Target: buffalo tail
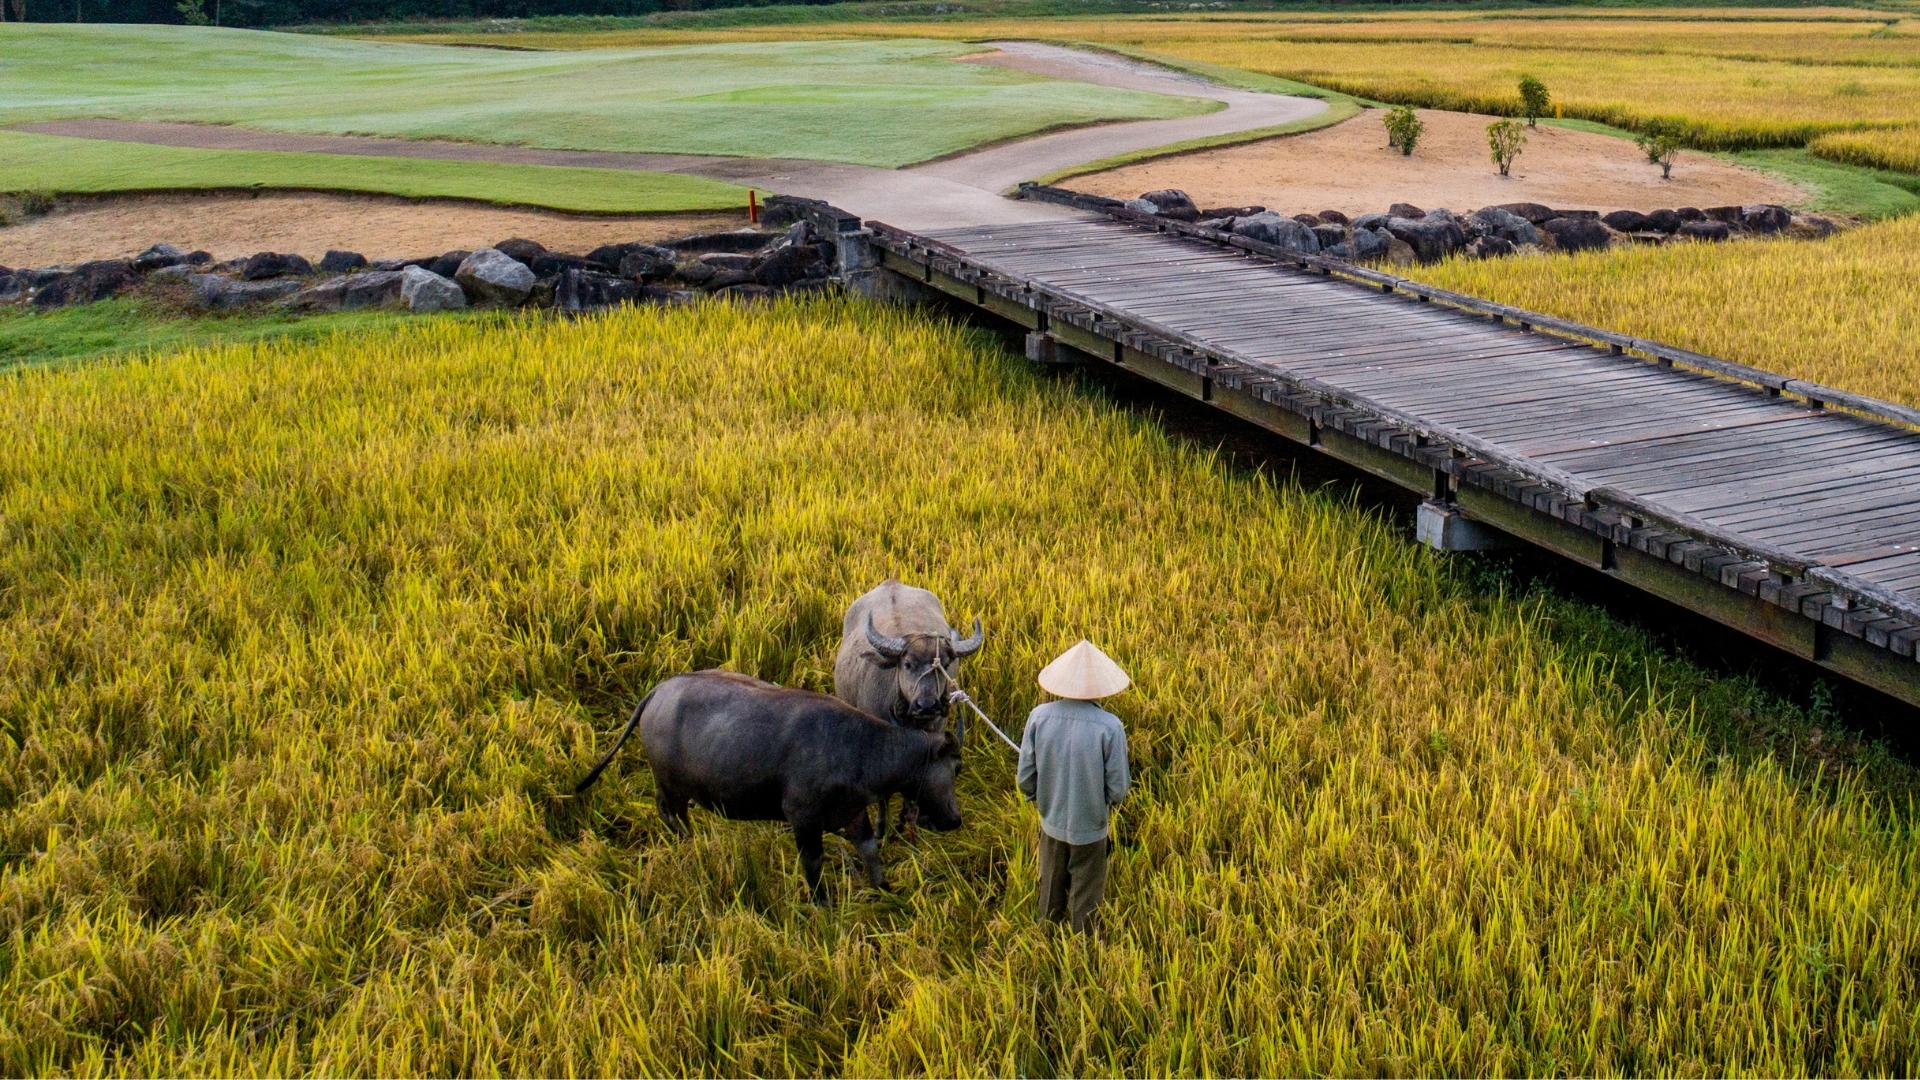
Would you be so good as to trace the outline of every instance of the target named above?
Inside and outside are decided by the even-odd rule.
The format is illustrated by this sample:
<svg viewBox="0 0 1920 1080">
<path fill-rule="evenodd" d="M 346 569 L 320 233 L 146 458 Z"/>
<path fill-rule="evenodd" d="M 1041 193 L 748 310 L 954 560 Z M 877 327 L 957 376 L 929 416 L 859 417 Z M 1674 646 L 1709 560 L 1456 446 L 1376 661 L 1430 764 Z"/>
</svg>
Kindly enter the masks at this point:
<svg viewBox="0 0 1920 1080">
<path fill-rule="evenodd" d="M 653 695 L 651 691 L 637 704 L 620 736 L 606 754 L 578 784 L 574 790 L 576 794 L 582 793 L 594 784 L 609 765 L 636 728 L 643 712 Z"/>
</svg>

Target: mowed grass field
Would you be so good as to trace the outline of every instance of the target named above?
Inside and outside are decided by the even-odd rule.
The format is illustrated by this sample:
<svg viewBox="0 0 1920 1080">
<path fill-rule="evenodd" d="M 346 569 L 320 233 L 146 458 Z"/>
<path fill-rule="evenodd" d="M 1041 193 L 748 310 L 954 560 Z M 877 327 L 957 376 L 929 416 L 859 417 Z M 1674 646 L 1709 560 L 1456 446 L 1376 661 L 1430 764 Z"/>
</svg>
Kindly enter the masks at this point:
<svg viewBox="0 0 1920 1080">
<path fill-rule="evenodd" d="M 828 160 L 892 167 L 1055 126 L 1205 112 L 1212 103 L 1039 78 L 1006 69 L 952 62 L 968 48 L 948 41 L 750 43 L 640 50 L 541 52 L 470 49 L 209 28 L 0 24 L 0 124 L 91 117 L 222 123 L 289 132 L 355 134 L 521 144 L 548 148 L 663 152 Z"/>
<path fill-rule="evenodd" d="M 1289 79 L 1378 100 L 1469 111 L 1512 114 L 1520 108 L 1515 83 L 1525 73 L 1544 79 L 1567 116 L 1639 130 L 1658 123 L 1677 128 L 1696 147 L 1721 150 L 1803 145 L 1826 132 L 1901 126 L 1920 114 L 1920 21 L 1898 10 L 1835 8 L 1532 9 L 1397 13 L 1139 16 L 820 22 L 678 31 L 662 28 L 567 33 L 465 34 L 420 38 L 559 48 L 781 38 L 913 35 L 970 39 L 1033 38 L 1145 50 L 1175 62 L 1217 65 Z"/>
<path fill-rule="evenodd" d="M 0 131 L 0 192 L 102 193 L 162 190 L 309 190 L 378 193 L 415 198 L 451 198 L 579 212 L 678 212 L 742 208 L 749 202 L 746 188 L 700 177 L 656 172 L 293 152 L 209 150 Z"/>
<path fill-rule="evenodd" d="M 0 377 L 0 698 L 0 1070 L 10 1073 L 701 1074 L 1911 1073 L 1920 1062 L 1920 873 L 1910 768 L 1737 679 L 1711 678 L 1599 612 L 1429 552 L 1344 497 L 1259 478 L 1026 366 L 981 336 L 903 309 L 818 301 L 623 311 L 569 322 L 489 314 L 330 337 L 206 348 Z M 697 815 L 691 840 L 664 834 L 637 754 L 583 801 L 566 795 L 638 696 L 667 673 L 715 664 L 824 689 L 844 603 L 890 571 L 931 587 L 989 631 L 964 680 L 992 715 L 1017 725 L 1042 662 L 1087 633 L 1130 668 L 1138 686 L 1114 703 L 1130 725 L 1138 792 L 1121 814 L 1107 940 L 1061 940 L 1032 924 L 1033 818 L 1015 802 L 1007 751 L 976 740 L 963 781 L 964 831 L 889 849 L 896 894 L 867 892 L 843 846 L 829 863 L 836 908 L 810 908 L 784 832 Z"/>
</svg>

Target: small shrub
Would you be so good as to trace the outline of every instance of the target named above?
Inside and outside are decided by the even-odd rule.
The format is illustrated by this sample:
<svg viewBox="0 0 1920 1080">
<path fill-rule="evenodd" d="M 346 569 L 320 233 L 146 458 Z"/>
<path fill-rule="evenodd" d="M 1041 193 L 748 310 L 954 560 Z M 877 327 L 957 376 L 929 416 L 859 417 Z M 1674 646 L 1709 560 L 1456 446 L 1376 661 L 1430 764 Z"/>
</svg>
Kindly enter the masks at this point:
<svg viewBox="0 0 1920 1080">
<path fill-rule="evenodd" d="M 1504 119 L 1492 123 L 1488 126 L 1487 133 L 1491 156 L 1502 178 L 1509 175 L 1511 163 L 1521 152 L 1528 138 L 1523 125 L 1518 120 Z"/>
<path fill-rule="evenodd" d="M 1519 79 L 1518 88 L 1521 99 L 1523 114 L 1527 119 L 1529 127 L 1537 126 L 1537 118 L 1545 114 L 1552 105 L 1551 95 L 1544 83 L 1532 75 L 1524 75 Z"/>
<path fill-rule="evenodd" d="M 1637 137 L 1636 143 L 1646 155 L 1649 162 L 1659 165 L 1662 169 L 1663 179 L 1669 179 L 1679 148 L 1679 138 L 1669 127 L 1656 126 Z"/>
<path fill-rule="evenodd" d="M 1410 106 L 1400 105 L 1389 110 L 1383 118 L 1383 123 L 1387 130 L 1389 148 L 1398 149 L 1405 156 L 1410 156 L 1424 129 L 1424 124 Z"/>
</svg>

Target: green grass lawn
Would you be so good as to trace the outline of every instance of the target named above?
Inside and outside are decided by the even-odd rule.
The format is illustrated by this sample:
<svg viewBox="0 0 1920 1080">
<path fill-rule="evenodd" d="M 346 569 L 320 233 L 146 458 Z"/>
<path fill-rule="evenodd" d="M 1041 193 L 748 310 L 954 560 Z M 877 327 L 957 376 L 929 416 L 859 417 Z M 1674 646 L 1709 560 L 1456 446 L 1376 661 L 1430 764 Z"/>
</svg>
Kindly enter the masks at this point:
<svg viewBox="0 0 1920 1080">
<path fill-rule="evenodd" d="M 997 67 L 951 62 L 975 48 L 964 43 L 911 40 L 755 43 L 557 52 L 480 50 L 207 28 L 6 24 L 0 35 L 0 124 L 82 117 L 199 121 L 305 133 L 345 133 L 510 143 L 559 148 L 805 158 L 895 167 L 1055 126 L 1119 119 L 1189 115 L 1216 107 L 1209 102 L 1046 79 Z"/>
<path fill-rule="evenodd" d="M 652 172 L 283 152 L 203 150 L 0 131 L 0 192 L 100 193 L 134 191 L 257 188 L 366 192 L 422 198 L 456 198 L 579 212 L 607 213 L 727 210 L 747 204 L 745 188 L 704 178 Z"/>
</svg>

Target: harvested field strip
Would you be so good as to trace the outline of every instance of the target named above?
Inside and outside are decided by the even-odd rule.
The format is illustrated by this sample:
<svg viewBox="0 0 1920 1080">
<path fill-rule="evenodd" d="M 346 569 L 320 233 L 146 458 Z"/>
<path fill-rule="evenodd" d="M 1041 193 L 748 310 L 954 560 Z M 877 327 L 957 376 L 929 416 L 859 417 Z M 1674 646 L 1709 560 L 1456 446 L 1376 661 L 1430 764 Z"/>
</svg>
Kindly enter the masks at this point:
<svg viewBox="0 0 1920 1080">
<path fill-rule="evenodd" d="M 1863 227 L 1824 241 L 1762 240 L 1726 245 L 1678 245 L 1624 248 L 1548 258 L 1448 262 L 1409 270 L 1411 276 L 1454 290 L 1604 328 L 1637 335 L 1909 405 L 1920 405 L 1920 337 L 1911 332 L 1913 312 L 1920 307 L 1920 218 L 1908 217 Z"/>
<path fill-rule="evenodd" d="M 266 189 L 369 193 L 418 198 L 447 198 L 586 213 L 658 213 L 735 209 L 747 205 L 747 189 L 707 178 L 655 172 L 273 151 L 210 150 L 0 131 L 0 192 L 87 194 L 151 191 Z"/>
<path fill-rule="evenodd" d="M 0 930 L 13 944 L 0 978 L 0 1068 L 11 1073 L 750 1073 L 1911 1072 L 1916 1067 L 1920 889 L 1910 770 L 1733 679 L 1710 679 L 1599 613 L 1541 592 L 1512 595 L 1340 499 L 1261 479 L 1026 369 L 984 338 L 898 309 L 825 301 L 620 312 L 582 320 L 416 321 L 384 334 L 210 349 L 0 380 L 0 657 Z M 986 616 L 989 641 L 964 679 L 991 714 L 1017 723 L 1041 661 L 1084 632 L 1128 664 L 1139 686 L 1116 704 L 1130 722 L 1140 790 L 1121 816 L 1109 939 L 1094 945 L 1054 938 L 1031 924 L 1032 839 L 1003 751 L 976 741 L 962 787 L 967 829 L 892 850 L 897 895 L 866 893 L 844 859 L 829 872 L 839 908 L 811 911 L 781 830 L 698 817 L 687 841 L 664 836 L 636 757 L 581 803 L 562 797 L 637 695 L 667 672 L 714 664 L 824 687 L 844 602 L 890 570 L 937 589 L 956 612 Z"/>
</svg>

